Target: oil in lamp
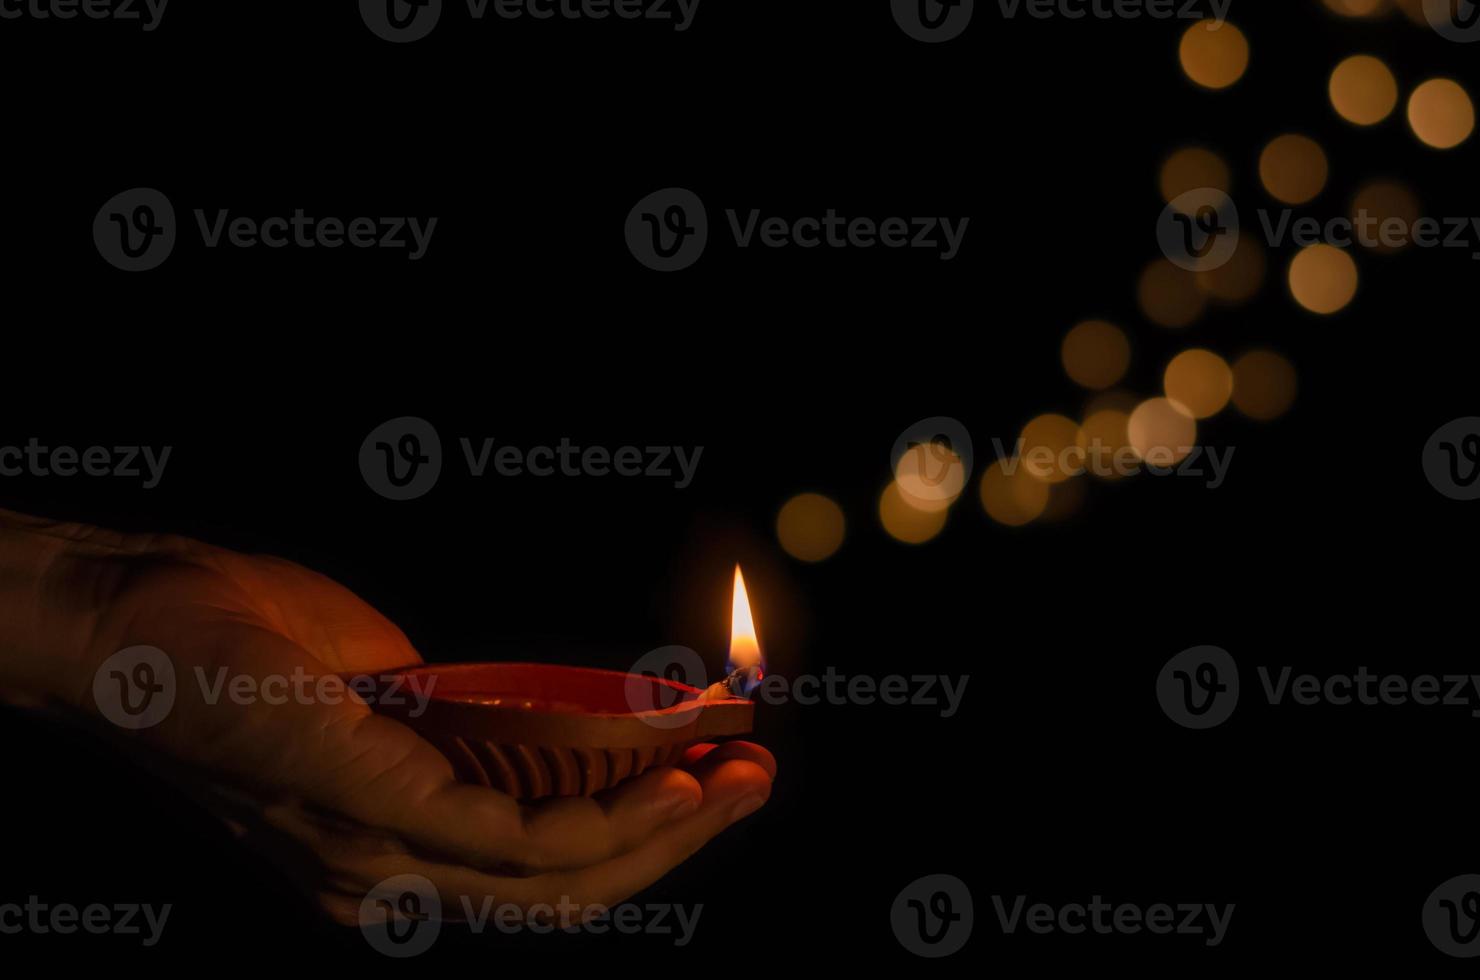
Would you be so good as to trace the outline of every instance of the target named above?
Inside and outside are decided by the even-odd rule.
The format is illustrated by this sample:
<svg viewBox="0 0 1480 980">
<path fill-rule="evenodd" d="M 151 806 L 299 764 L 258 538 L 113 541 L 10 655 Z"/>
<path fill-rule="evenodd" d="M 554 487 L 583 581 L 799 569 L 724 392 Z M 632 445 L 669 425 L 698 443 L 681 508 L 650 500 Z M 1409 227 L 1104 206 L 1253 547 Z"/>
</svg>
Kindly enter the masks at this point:
<svg viewBox="0 0 1480 980">
<path fill-rule="evenodd" d="M 383 684 L 397 678 L 428 694 L 425 705 L 409 705 L 404 698 L 373 698 L 372 708 L 413 728 L 448 758 L 459 781 L 489 786 L 522 800 L 553 796 L 592 795 L 656 766 L 675 764 L 695 742 L 748 733 L 752 729 L 754 705 L 749 698 L 763 677 L 763 661 L 743 577 L 736 565 L 728 677 L 704 690 L 667 678 L 597 669 L 524 663 L 481 663 L 420 665 L 390 672 Z"/>
</svg>

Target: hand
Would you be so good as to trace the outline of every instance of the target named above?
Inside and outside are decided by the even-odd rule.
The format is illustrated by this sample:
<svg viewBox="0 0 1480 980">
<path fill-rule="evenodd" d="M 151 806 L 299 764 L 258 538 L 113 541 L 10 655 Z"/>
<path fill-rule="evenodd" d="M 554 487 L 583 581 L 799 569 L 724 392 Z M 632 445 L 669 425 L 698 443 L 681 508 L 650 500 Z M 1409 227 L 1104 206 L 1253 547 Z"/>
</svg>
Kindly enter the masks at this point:
<svg viewBox="0 0 1480 980">
<path fill-rule="evenodd" d="M 334 920 L 353 925 L 365 894 L 388 876 L 421 874 L 439 889 L 445 916 L 458 917 L 466 897 L 477 911 L 486 897 L 517 906 L 612 906 L 655 881 L 732 823 L 759 808 L 769 796 L 776 763 L 765 749 L 746 743 L 694 747 L 681 768 L 656 768 L 594 799 L 560 798 L 525 806 L 496 790 L 455 783 L 449 761 L 409 728 L 372 712 L 356 698 L 235 699 L 223 691 L 213 702 L 201 690 L 244 675 L 260 685 L 266 678 L 376 672 L 421 662 L 402 631 L 340 585 L 284 560 L 238 554 L 181 538 L 124 534 L 0 513 L 0 624 L 13 635 L 0 645 L 0 685 L 14 697 L 58 703 L 96 716 L 91 683 L 98 668 L 113 653 L 138 644 L 157 647 L 171 657 L 178 689 L 171 713 L 155 727 L 128 733 L 168 773 L 202 794 L 240 836 L 276 855 Z"/>
</svg>

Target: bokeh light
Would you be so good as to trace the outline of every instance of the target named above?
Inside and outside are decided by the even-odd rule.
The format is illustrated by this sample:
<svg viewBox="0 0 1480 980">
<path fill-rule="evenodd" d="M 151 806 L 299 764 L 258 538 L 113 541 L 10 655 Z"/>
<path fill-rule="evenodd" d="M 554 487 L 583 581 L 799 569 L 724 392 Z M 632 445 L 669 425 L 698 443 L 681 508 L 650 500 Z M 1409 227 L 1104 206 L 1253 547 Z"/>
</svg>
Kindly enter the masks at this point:
<svg viewBox="0 0 1480 980">
<path fill-rule="evenodd" d="M 1058 523 L 1068 520 L 1076 515 L 1083 509 L 1087 495 L 1086 482 L 1080 479 L 1051 485 L 1048 501 L 1039 519 L 1043 523 Z"/>
<path fill-rule="evenodd" d="M 1133 400 L 1126 408 L 1110 407 L 1091 409 L 1079 429 L 1079 446 L 1084 451 L 1087 471 L 1095 476 L 1110 480 L 1129 474 L 1139 463 L 1139 454 L 1129 445 L 1128 428 L 1130 413 L 1135 408 Z"/>
<path fill-rule="evenodd" d="M 1294 403 L 1297 392 L 1297 378 L 1294 366 L 1287 358 L 1275 352 L 1261 349 L 1248 352 L 1237 359 L 1232 366 L 1234 381 L 1232 400 L 1235 408 L 1247 417 L 1260 421 L 1269 421 L 1284 415 Z"/>
<path fill-rule="evenodd" d="M 1147 464 L 1159 467 L 1168 467 L 1188 456 L 1195 444 L 1197 433 L 1196 422 L 1185 408 L 1164 397 L 1145 400 L 1132 413 L 1127 424 L 1127 433 L 1130 444 Z"/>
<path fill-rule="evenodd" d="M 1267 273 L 1267 259 L 1264 251 L 1252 235 L 1242 235 L 1233 253 L 1225 264 L 1213 269 L 1198 270 L 1194 275 L 1197 284 L 1213 298 L 1220 302 L 1232 304 L 1244 302 L 1254 297 L 1262 287 Z"/>
<path fill-rule="evenodd" d="M 1051 485 L 1031 476 L 1017 459 L 996 460 L 986 471 L 981 481 L 980 494 L 984 509 L 993 520 L 1008 526 L 1021 526 L 1029 523 L 1041 516 L 1049 503 Z"/>
<path fill-rule="evenodd" d="M 1392 114 L 1398 103 L 1399 93 L 1396 79 L 1385 63 L 1376 57 L 1365 55 L 1355 55 L 1344 60 L 1335 68 L 1329 80 L 1328 89 L 1333 106 L 1342 117 L 1357 125 L 1370 126 L 1382 121 Z"/>
<path fill-rule="evenodd" d="M 1094 390 L 1105 389 L 1119 382 L 1129 367 L 1131 350 L 1129 342 L 1124 332 L 1117 327 L 1104 321 L 1090 320 L 1081 323 L 1072 328 L 1065 337 L 1061 346 L 1061 358 L 1068 376 L 1079 385 Z"/>
<path fill-rule="evenodd" d="M 1079 474 L 1083 469 L 1078 450 L 1078 425 L 1070 418 L 1057 414 L 1045 414 L 1033 418 L 1021 431 L 1019 452 L 1025 469 L 1033 476 L 1050 483 L 1058 483 Z"/>
<path fill-rule="evenodd" d="M 1182 195 L 1195 190 L 1210 188 L 1227 193 L 1231 191 L 1231 172 L 1227 163 L 1216 153 L 1201 147 L 1186 147 L 1175 152 L 1165 160 L 1160 170 L 1159 189 L 1164 201 L 1170 204 Z"/>
<path fill-rule="evenodd" d="M 793 557 L 806 562 L 820 562 L 832 556 L 840 548 L 845 536 L 845 518 L 839 505 L 826 496 L 815 493 L 803 493 L 793 497 L 784 504 L 778 515 L 776 526 L 778 539 L 783 549 Z"/>
<path fill-rule="evenodd" d="M 1138 303 L 1144 315 L 1152 322 L 1164 327 L 1179 328 L 1188 326 L 1201 316 L 1207 304 L 1207 295 L 1199 285 L 1194 273 L 1182 269 L 1165 259 L 1157 259 L 1150 263 L 1141 274 L 1137 289 Z"/>
<path fill-rule="evenodd" d="M 1306 203 L 1315 198 L 1325 186 L 1329 175 L 1329 166 L 1325 152 L 1314 140 L 1299 134 L 1285 134 L 1274 139 L 1264 149 L 1259 160 L 1259 170 L 1262 184 L 1270 195 L 1283 203 L 1294 205 Z"/>
<path fill-rule="evenodd" d="M 1363 233 L 1372 239 L 1365 244 L 1374 252 L 1391 253 L 1410 245 L 1413 227 L 1422 215 L 1421 205 L 1415 194 L 1405 184 L 1389 180 L 1377 180 L 1364 185 L 1354 197 L 1351 208 L 1351 218 L 1361 231 L 1364 221 L 1368 223 L 1367 230 Z"/>
<path fill-rule="evenodd" d="M 1457 146 L 1469 138 L 1475 128 L 1475 108 L 1467 92 L 1455 81 L 1443 78 L 1425 81 L 1415 89 L 1409 99 L 1407 113 L 1410 126 L 1421 141 L 1434 148 L 1447 149 Z"/>
<path fill-rule="evenodd" d="M 1201 419 L 1216 415 L 1227 405 L 1233 391 L 1233 374 L 1227 362 L 1220 355 L 1205 349 L 1195 348 L 1180 353 L 1170 362 L 1164 374 L 1164 390 L 1169 399 L 1189 412 L 1194 418 Z"/>
<path fill-rule="evenodd" d="M 1316 244 L 1301 250 L 1292 261 L 1289 270 L 1289 284 L 1292 295 L 1301 306 L 1312 312 L 1325 315 L 1336 313 L 1346 307 L 1355 296 L 1358 285 L 1358 272 L 1355 262 L 1347 251 L 1327 244 Z"/>
<path fill-rule="evenodd" d="M 879 516 L 885 530 L 892 537 L 901 542 L 909 544 L 920 544 L 935 538 L 945 526 L 948 511 L 943 509 L 936 511 L 925 511 L 913 506 L 905 497 L 896 481 L 890 481 L 879 500 Z"/>
<path fill-rule="evenodd" d="M 899 457 L 895 469 L 895 478 L 905 502 L 918 509 L 929 512 L 945 510 L 953 504 L 964 488 L 966 479 L 965 466 L 958 453 L 943 443 L 938 441 L 913 445 Z"/>
<path fill-rule="evenodd" d="M 1227 22 L 1209 19 L 1193 25 L 1184 32 L 1179 47 L 1179 61 L 1188 78 L 1195 83 L 1209 89 L 1224 89 L 1236 83 L 1246 72 L 1249 61 L 1249 44 L 1240 29 Z"/>
</svg>

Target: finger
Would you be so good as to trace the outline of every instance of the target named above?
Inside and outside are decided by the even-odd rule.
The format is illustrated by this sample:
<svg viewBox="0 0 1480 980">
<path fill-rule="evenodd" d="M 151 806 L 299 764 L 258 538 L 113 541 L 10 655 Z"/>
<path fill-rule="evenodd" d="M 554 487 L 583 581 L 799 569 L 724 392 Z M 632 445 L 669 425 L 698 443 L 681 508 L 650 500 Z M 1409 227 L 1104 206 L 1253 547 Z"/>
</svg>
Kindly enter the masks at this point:
<svg viewBox="0 0 1480 980">
<path fill-rule="evenodd" d="M 522 910 L 563 909 L 574 923 L 587 914 L 612 907 L 652 884 L 731 824 L 757 809 L 769 795 L 770 778 L 763 768 L 743 760 L 727 760 L 704 768 L 701 781 L 705 800 L 691 816 L 676 820 L 654 833 L 645 843 L 628 853 L 581 870 L 550 873 L 531 877 L 513 877 L 488 873 L 474 868 L 440 862 L 414 854 L 366 853 L 336 869 L 367 890 L 395 875 L 416 874 L 429 880 L 439 894 L 444 919 L 464 918 L 495 906 L 514 906 Z"/>
<path fill-rule="evenodd" d="M 733 741 L 716 745 L 712 743 L 700 743 L 689 748 L 679 766 L 690 771 L 702 761 L 713 763 L 733 759 L 739 759 L 751 762 L 766 770 L 773 781 L 777 772 L 777 765 L 774 756 L 763 747 L 753 743 L 741 741 Z"/>
<path fill-rule="evenodd" d="M 703 802 L 700 784 L 691 774 L 667 767 L 651 770 L 596 798 L 563 797 L 523 806 L 503 794 L 485 787 L 448 783 L 414 807 L 403 810 L 395 830 L 421 851 L 486 871 L 517 877 L 586 867 L 625 853 L 642 844 L 666 823 L 695 813 Z"/>
<path fill-rule="evenodd" d="M 348 589 L 329 578 L 290 561 L 269 556 L 226 555 L 221 560 L 224 569 L 252 595 L 272 598 L 260 610 L 272 625 L 336 671 L 372 671 L 392 669 L 422 663 L 422 658 L 397 626 Z"/>
<path fill-rule="evenodd" d="M 533 904 L 551 905 L 568 897 L 583 906 L 613 906 L 651 885 L 728 827 L 757 810 L 769 799 L 772 779 L 764 768 L 746 760 L 732 759 L 700 767 L 698 775 L 705 799 L 697 811 L 662 828 L 641 846 L 621 856 L 584 869 L 505 881 L 503 888 L 506 898 L 526 908 Z"/>
</svg>

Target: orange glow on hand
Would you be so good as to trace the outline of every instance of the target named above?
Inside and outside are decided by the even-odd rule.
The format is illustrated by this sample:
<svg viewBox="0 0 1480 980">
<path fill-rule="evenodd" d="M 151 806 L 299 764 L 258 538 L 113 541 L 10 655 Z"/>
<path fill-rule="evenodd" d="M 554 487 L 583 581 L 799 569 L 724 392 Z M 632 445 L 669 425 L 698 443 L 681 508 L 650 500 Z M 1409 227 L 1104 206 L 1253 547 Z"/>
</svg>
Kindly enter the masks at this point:
<svg viewBox="0 0 1480 980">
<path fill-rule="evenodd" d="M 744 580 L 738 563 L 735 570 L 732 606 L 732 625 L 729 655 L 729 664 L 732 669 L 741 669 L 762 666 L 763 662 L 754 621 Z"/>
</svg>

